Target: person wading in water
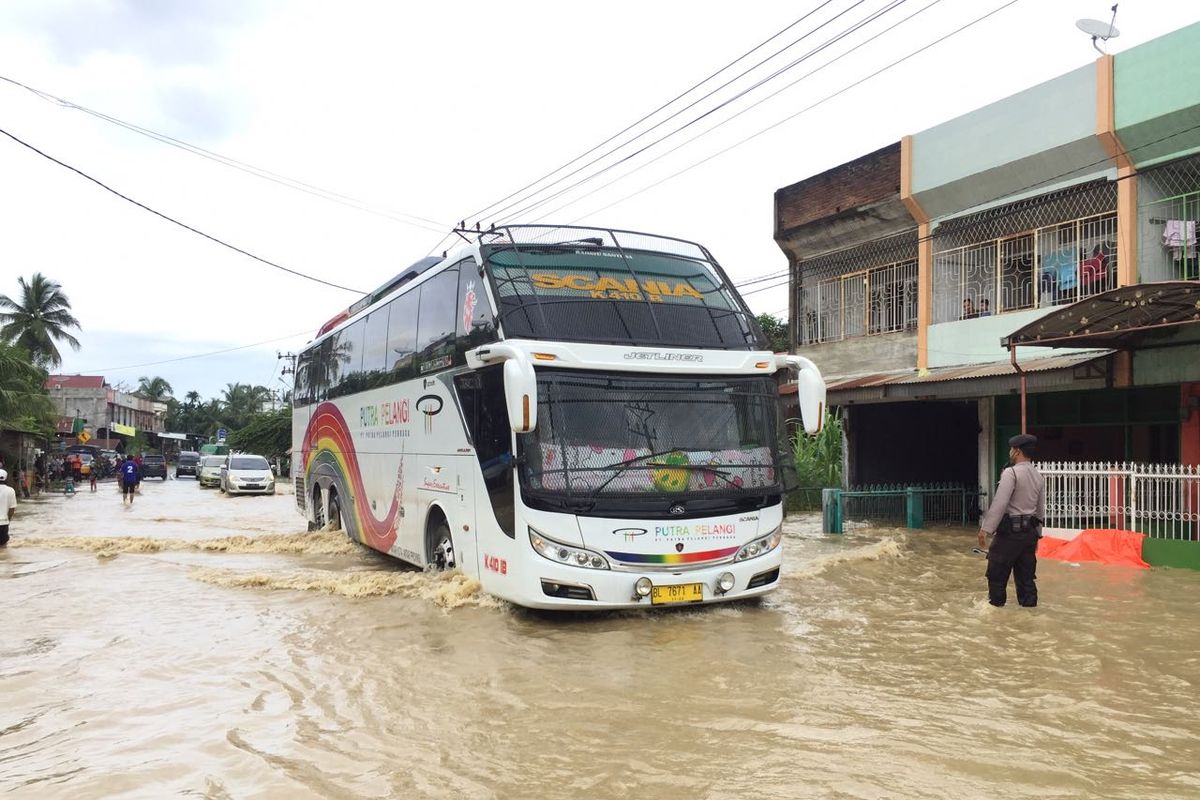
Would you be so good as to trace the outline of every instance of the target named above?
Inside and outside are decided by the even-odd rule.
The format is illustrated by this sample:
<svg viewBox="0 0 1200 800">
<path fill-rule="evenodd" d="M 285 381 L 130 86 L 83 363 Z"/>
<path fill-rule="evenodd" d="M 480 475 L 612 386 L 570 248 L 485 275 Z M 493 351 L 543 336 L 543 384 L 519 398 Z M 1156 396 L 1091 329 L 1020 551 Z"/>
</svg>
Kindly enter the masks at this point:
<svg viewBox="0 0 1200 800">
<path fill-rule="evenodd" d="M 1002 472 L 996 495 L 983 519 L 978 535 L 979 547 L 986 548 L 987 535 L 995 534 L 987 554 L 988 567 L 985 574 L 988 582 L 989 603 L 994 606 L 1005 606 L 1006 590 L 1010 574 L 1014 576 L 1018 603 L 1025 607 L 1036 607 L 1038 599 L 1036 584 L 1036 554 L 1045 515 L 1045 480 L 1030 460 L 1037 438 L 1028 434 L 1021 434 L 1010 438 L 1009 464 Z"/>
</svg>

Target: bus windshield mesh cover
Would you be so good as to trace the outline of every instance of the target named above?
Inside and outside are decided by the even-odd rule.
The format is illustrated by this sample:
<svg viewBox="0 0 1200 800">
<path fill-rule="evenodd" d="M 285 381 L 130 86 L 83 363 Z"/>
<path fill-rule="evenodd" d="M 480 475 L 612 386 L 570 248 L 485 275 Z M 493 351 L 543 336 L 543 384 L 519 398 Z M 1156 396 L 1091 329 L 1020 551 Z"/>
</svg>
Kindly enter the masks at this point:
<svg viewBox="0 0 1200 800">
<path fill-rule="evenodd" d="M 538 427 L 524 439 L 523 489 L 537 496 L 577 499 L 658 497 L 673 500 L 730 497 L 781 492 L 778 465 L 777 386 L 767 377 L 713 379 L 611 376 L 547 370 L 539 375 Z"/>
<path fill-rule="evenodd" d="M 764 349 L 750 315 L 713 264 L 701 258 L 612 247 L 566 244 L 509 244 L 484 248 L 489 272 L 494 284 L 502 324 L 507 337 L 598 343 L 744 349 Z"/>
</svg>

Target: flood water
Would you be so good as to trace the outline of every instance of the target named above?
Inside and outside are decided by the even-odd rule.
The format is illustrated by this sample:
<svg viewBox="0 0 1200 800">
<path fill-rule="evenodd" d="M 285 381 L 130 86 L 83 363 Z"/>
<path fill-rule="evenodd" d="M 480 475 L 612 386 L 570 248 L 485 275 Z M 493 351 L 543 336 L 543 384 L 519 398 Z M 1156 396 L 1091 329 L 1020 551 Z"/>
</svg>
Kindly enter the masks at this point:
<svg viewBox="0 0 1200 800">
<path fill-rule="evenodd" d="M 0 551 L 0 793 L 35 798 L 575 797 L 602 798 L 1194 798 L 1200 796 L 1200 573 L 1040 563 L 1042 607 L 993 609 L 984 600 L 983 562 L 966 531 L 852 530 L 843 537 L 822 537 L 814 517 L 789 522 L 782 588 L 760 604 L 667 612 L 558 617 L 524 612 L 480 595 L 470 579 L 410 571 L 331 534 L 307 534 L 290 496 L 228 498 L 188 480 L 146 484 L 133 509 L 123 509 L 115 488 L 21 505 L 8 552 Z"/>
</svg>

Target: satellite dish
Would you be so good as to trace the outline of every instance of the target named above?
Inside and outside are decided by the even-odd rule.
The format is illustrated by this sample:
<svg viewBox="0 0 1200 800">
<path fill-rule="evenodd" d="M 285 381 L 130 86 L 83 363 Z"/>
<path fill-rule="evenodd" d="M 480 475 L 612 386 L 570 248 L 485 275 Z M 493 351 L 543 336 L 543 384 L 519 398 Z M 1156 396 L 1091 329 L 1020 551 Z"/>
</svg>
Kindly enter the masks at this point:
<svg viewBox="0 0 1200 800">
<path fill-rule="evenodd" d="M 1098 40 L 1105 42 L 1112 38 L 1119 37 L 1119 32 L 1114 26 L 1118 5 L 1114 4 L 1112 8 L 1112 18 L 1109 23 L 1093 19 L 1081 19 L 1076 22 L 1076 27 L 1092 38 L 1093 47 L 1103 55 L 1105 51 L 1098 45 Z"/>
<path fill-rule="evenodd" d="M 1119 31 L 1109 23 L 1093 19 L 1081 19 L 1076 22 L 1076 26 L 1082 31 L 1090 36 L 1106 41 L 1111 38 L 1115 38 L 1119 36 Z"/>
</svg>

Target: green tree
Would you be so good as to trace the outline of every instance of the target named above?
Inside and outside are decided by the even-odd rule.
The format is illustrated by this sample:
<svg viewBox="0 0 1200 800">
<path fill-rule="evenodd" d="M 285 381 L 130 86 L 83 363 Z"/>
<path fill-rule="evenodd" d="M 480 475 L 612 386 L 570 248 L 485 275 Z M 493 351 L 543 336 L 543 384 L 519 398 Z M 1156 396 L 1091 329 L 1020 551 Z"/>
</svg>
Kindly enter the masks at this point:
<svg viewBox="0 0 1200 800">
<path fill-rule="evenodd" d="M 150 399 L 161 402 L 173 394 L 173 388 L 170 383 L 160 376 L 149 377 L 143 376 L 139 378 L 139 384 L 138 393 Z"/>
<path fill-rule="evenodd" d="M 19 348 L 0 342 L 0 422 L 19 423 L 23 428 L 36 429 L 53 429 L 56 412 L 45 388 L 46 372 L 31 363 L 28 355 Z"/>
<path fill-rule="evenodd" d="M 16 345 L 28 353 L 35 365 L 44 368 L 53 368 L 61 364 L 61 356 L 55 342 L 66 342 L 75 350 L 80 349 L 80 342 L 67 330 L 80 328 L 79 322 L 70 312 L 70 302 L 61 289 L 61 285 L 38 272 L 28 282 L 22 277 L 17 280 L 22 293 L 17 301 L 6 295 L 0 295 L 0 339 Z"/>
<path fill-rule="evenodd" d="M 284 456 L 291 445 L 292 425 L 292 412 L 290 406 L 273 411 L 255 413 L 244 426 L 230 434 L 228 442 L 232 450 L 258 454 L 270 459 Z"/>
<path fill-rule="evenodd" d="M 788 325 L 771 314 L 764 313 L 757 316 L 756 320 L 763 331 L 768 340 L 770 349 L 774 352 L 788 352 L 790 348 Z"/>
</svg>

